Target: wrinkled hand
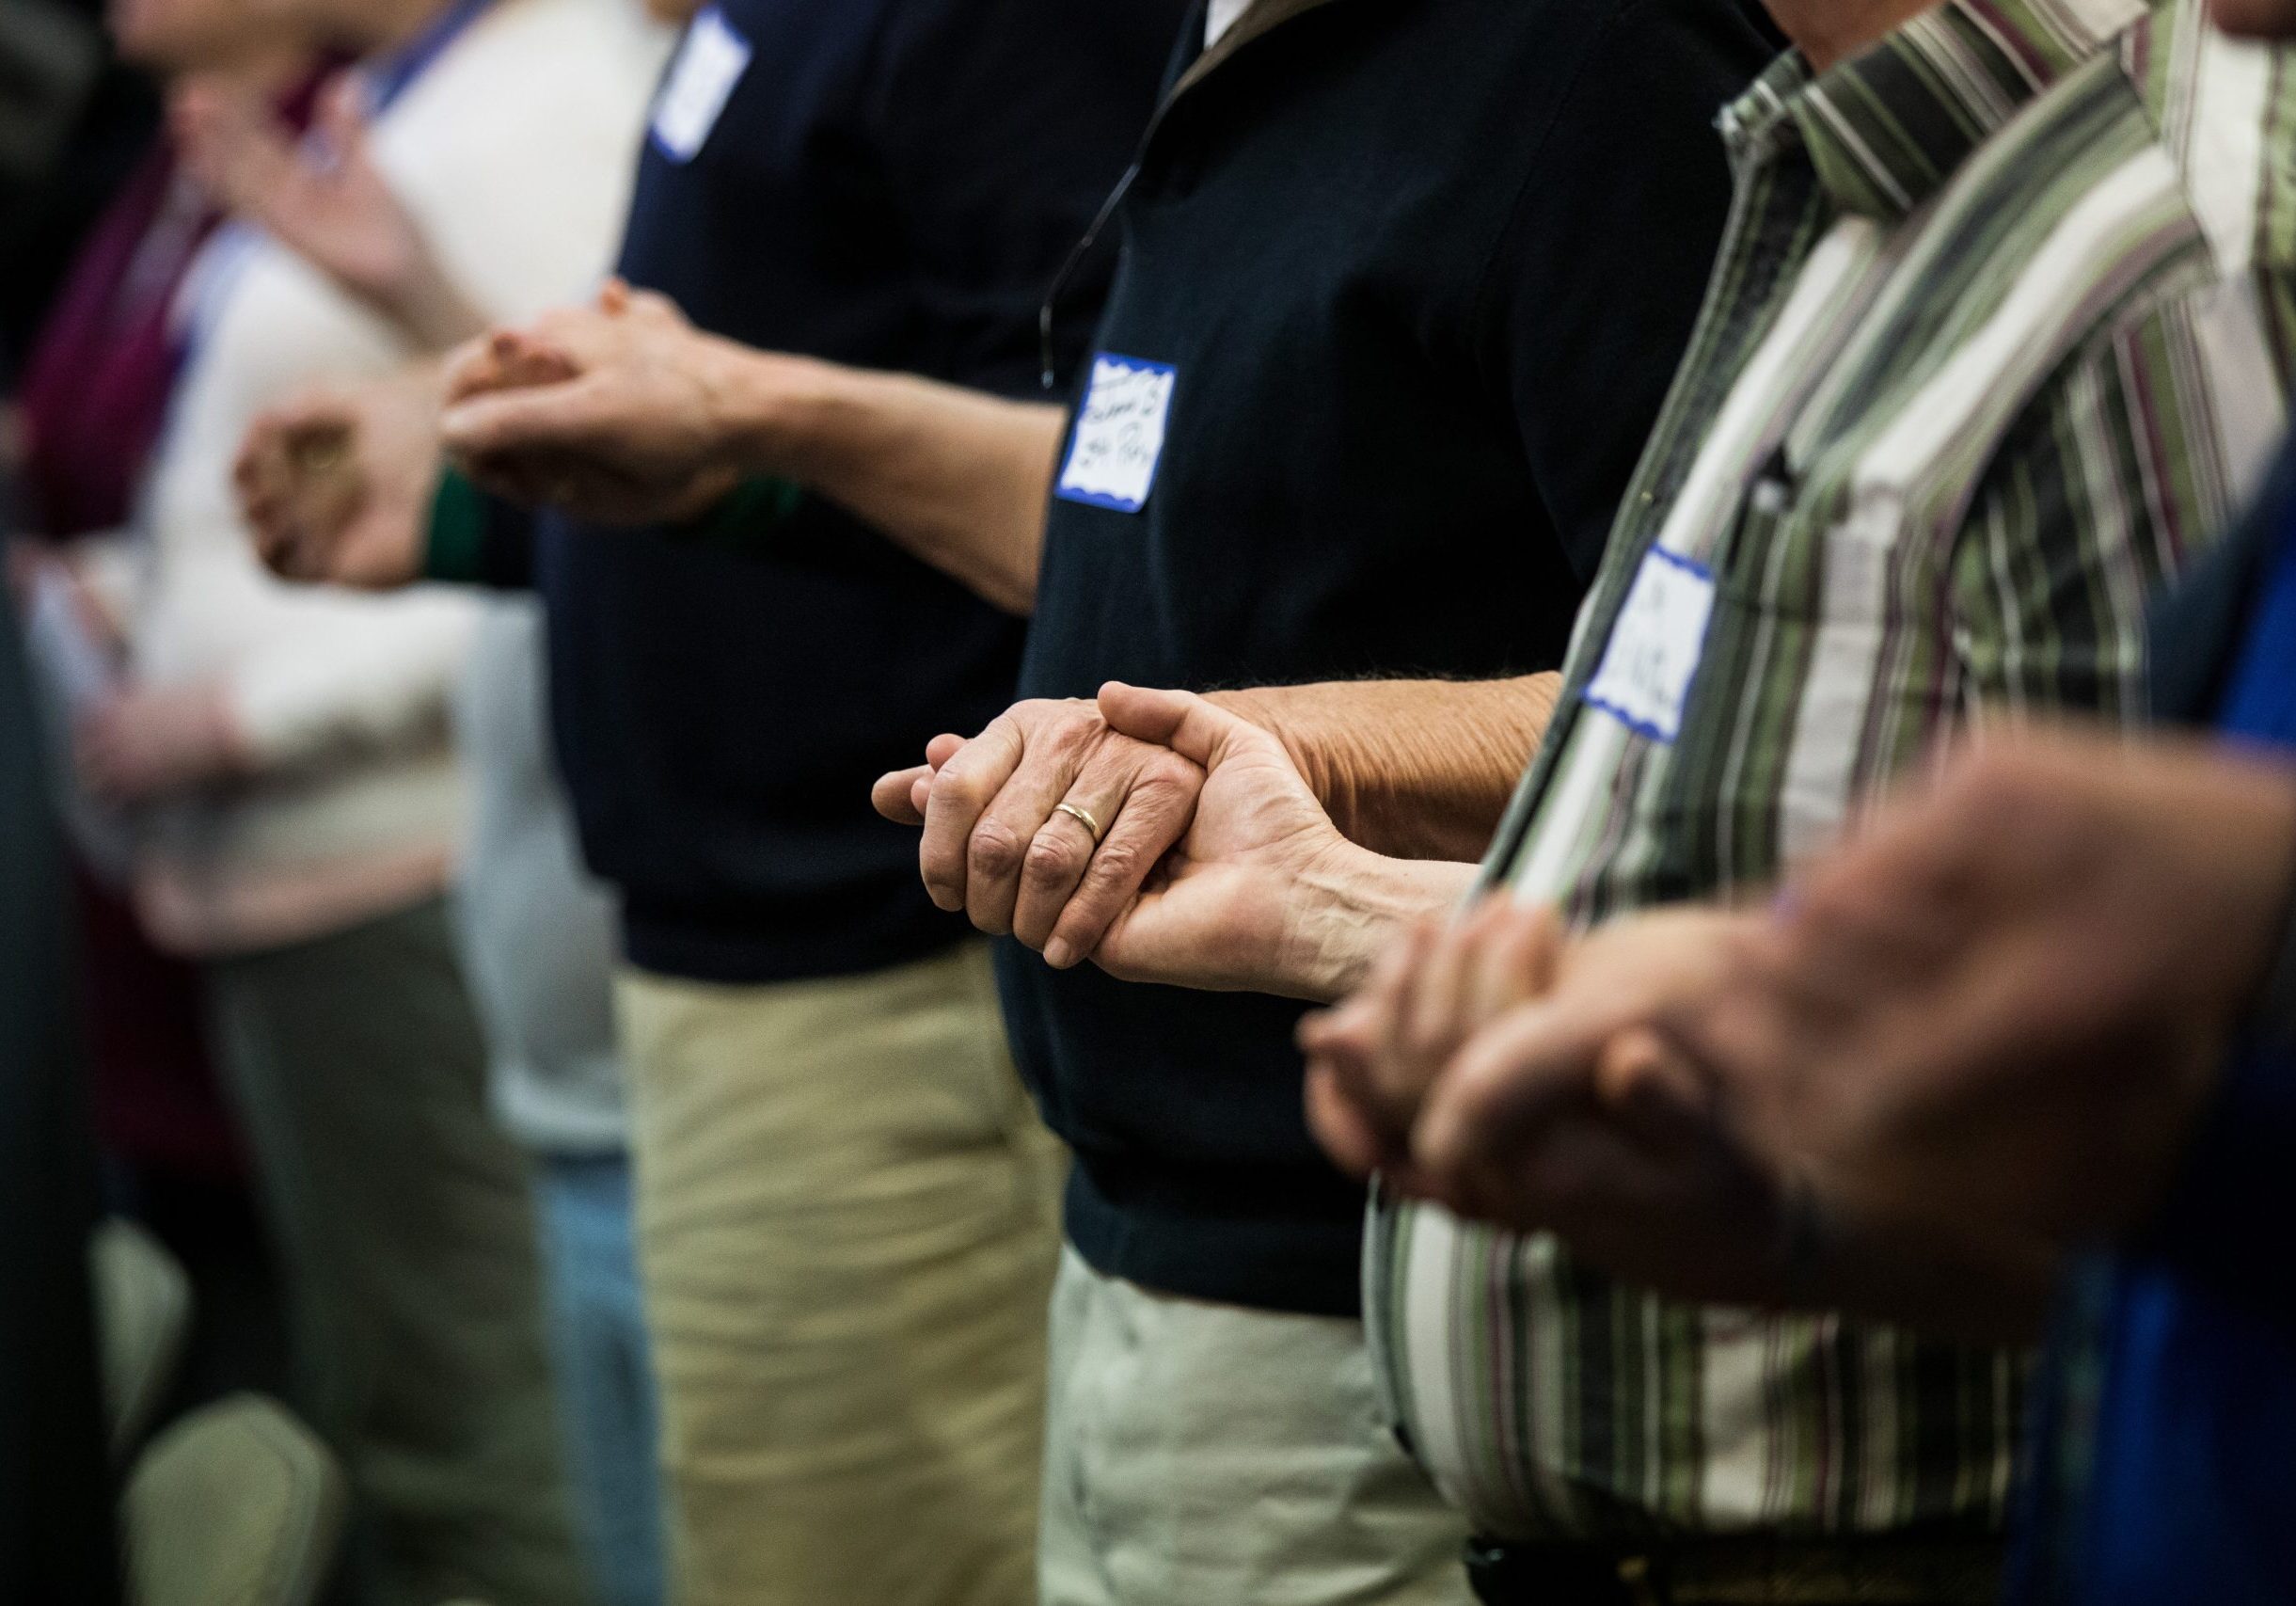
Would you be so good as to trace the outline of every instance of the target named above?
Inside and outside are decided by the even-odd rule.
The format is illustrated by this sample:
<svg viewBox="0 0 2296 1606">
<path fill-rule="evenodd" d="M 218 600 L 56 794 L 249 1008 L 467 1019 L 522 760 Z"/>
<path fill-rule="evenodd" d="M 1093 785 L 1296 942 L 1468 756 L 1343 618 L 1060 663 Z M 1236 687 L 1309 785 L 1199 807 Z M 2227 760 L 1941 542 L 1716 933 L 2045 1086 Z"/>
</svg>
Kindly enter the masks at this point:
<svg viewBox="0 0 2296 1606">
<path fill-rule="evenodd" d="M 1354 863 L 1377 857 L 1343 839 L 1277 737 L 1196 694 L 1146 690 L 1111 682 L 1100 694 L 1099 710 L 1114 731 L 1176 753 L 1206 774 L 1193 819 L 1132 903 L 1115 917 L 1092 958 L 1118 978 L 1219 991 L 1259 991 L 1311 997 L 1325 995 L 1321 981 L 1332 967 L 1315 921 L 1326 890 L 1348 882 Z"/>
<path fill-rule="evenodd" d="M 484 488 L 513 500 L 555 505 L 587 521 L 609 524 L 683 521 L 704 514 L 739 483 L 724 397 L 724 344 L 702 334 L 662 295 L 632 291 L 618 280 L 608 283 L 594 305 L 551 311 L 521 329 L 499 331 L 463 349 L 450 365 L 442 436 L 450 459 Z"/>
<path fill-rule="evenodd" d="M 221 786 L 246 772 L 252 758 L 226 699 L 218 688 L 202 686 L 169 689 L 129 688 L 117 693 L 85 716 L 74 734 L 74 757 L 80 785 L 91 798 L 116 807 L 132 807 L 192 791 Z"/>
<path fill-rule="evenodd" d="M 234 482 L 261 559 L 284 580 L 387 590 L 409 583 L 421 576 L 430 510 L 441 468 L 436 437 L 437 377 L 427 368 L 357 387 L 311 390 L 256 418 L 234 466 Z"/>
<path fill-rule="evenodd" d="M 170 98 L 170 122 L 185 167 L 223 208 L 255 224 L 353 295 L 405 329 L 426 349 L 441 349 L 478 331 L 483 321 L 450 281 L 420 228 L 372 162 L 365 115 L 356 83 L 345 76 L 324 91 L 311 138 L 299 139 L 258 95 L 211 79 L 194 79 L 179 87 Z"/>
<path fill-rule="evenodd" d="M 1170 750 L 1113 732 L 1092 700 L 1036 700 L 1018 704 L 969 741 L 944 735 L 927 749 L 928 766 L 882 777 L 872 794 L 880 811 L 895 820 L 922 825 L 920 872 L 938 907 L 963 912 L 982 931 L 1012 935 L 1063 969 L 1096 952 L 1112 924 L 1137 898 L 1144 883 L 1190 824 L 1204 780 L 1202 769 Z M 1064 803 L 1091 817 L 1101 834 L 1065 811 Z"/>
<path fill-rule="evenodd" d="M 1669 1028 L 1726 1084 L 1766 1149 L 1797 1157 L 1826 1192 L 1876 1215 L 1954 1228 L 2023 1231 L 2058 1243 L 2122 1230 L 2147 1216 L 2168 1186 L 2244 1005 L 2268 963 L 2296 873 L 2296 779 L 2286 769 L 2216 750 L 2061 736 L 2019 739 L 1961 758 L 1934 791 L 1886 809 L 1863 834 L 1798 880 L 1704 1006 L 1677 1011 Z"/>
</svg>

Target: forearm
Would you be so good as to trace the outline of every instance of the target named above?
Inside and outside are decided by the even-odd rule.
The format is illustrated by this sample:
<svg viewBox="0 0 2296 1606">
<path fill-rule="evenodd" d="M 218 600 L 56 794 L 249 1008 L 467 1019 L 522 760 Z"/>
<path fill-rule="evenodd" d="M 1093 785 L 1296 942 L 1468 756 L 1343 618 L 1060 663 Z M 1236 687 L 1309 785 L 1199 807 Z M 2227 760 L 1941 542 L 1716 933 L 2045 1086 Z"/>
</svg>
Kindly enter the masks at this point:
<svg viewBox="0 0 2296 1606">
<path fill-rule="evenodd" d="M 910 375 L 871 372 L 743 350 L 725 365 L 720 400 L 732 420 L 736 469 L 743 473 L 784 475 L 845 508 L 926 563 L 940 568 L 999 608 L 1025 615 L 1033 610 L 1052 471 L 1066 417 L 1060 406 L 1010 401 Z"/>
<path fill-rule="evenodd" d="M 1526 767 L 1543 737 L 1560 694 L 1560 676 L 1547 673 L 1490 681 L 1377 680 L 1260 688 L 1213 693 L 1211 699 L 1277 736 L 1344 835 L 1367 848 L 1402 859 L 1475 860 L 1482 854 Z"/>
<path fill-rule="evenodd" d="M 399 327 L 417 350 L 429 354 L 442 354 L 484 332 L 491 321 L 428 254 L 398 281 L 378 290 L 372 298 L 378 311 Z"/>
</svg>

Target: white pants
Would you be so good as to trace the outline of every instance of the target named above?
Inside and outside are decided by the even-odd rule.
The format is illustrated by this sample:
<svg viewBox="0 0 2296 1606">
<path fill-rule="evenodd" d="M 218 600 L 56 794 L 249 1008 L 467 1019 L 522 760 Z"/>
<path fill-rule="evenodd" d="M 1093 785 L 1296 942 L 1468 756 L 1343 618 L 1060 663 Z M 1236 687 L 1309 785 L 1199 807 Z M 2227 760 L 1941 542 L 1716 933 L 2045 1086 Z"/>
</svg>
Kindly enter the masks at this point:
<svg viewBox="0 0 2296 1606">
<path fill-rule="evenodd" d="M 1164 1296 L 1096 1273 L 1071 1250 L 1065 1252 L 1052 1302 L 1048 1431 L 1039 1551 L 1040 1606 L 1458 1606 L 1471 1598 L 1460 1560 L 1466 1529 L 1380 1422 L 1361 1325 L 1352 1320 L 1277 1314 Z"/>
</svg>

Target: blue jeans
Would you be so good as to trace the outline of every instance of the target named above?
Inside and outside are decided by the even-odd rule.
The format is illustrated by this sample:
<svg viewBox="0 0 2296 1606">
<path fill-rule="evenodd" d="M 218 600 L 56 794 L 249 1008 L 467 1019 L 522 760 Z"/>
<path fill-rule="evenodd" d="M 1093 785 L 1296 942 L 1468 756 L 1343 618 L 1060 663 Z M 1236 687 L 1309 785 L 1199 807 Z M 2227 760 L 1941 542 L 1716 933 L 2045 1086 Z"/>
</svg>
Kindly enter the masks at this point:
<svg viewBox="0 0 2296 1606">
<path fill-rule="evenodd" d="M 657 1413 L 643 1312 L 634 1257 L 630 1173 L 626 1157 L 548 1157 L 535 1167 L 548 1286 L 549 1325 L 569 1471 L 582 1538 L 602 1606 L 660 1606 L 664 1597 L 660 1486 L 657 1454 Z"/>
</svg>

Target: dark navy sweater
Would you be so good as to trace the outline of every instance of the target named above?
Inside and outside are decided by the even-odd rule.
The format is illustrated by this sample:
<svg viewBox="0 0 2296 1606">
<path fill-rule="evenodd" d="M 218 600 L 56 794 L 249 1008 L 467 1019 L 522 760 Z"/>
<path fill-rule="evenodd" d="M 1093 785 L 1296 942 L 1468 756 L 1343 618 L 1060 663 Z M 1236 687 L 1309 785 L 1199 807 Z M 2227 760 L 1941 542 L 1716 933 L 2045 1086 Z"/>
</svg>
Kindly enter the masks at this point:
<svg viewBox="0 0 2296 1606">
<path fill-rule="evenodd" d="M 964 935 L 962 922 L 934 911 L 918 880 L 915 835 L 873 814 L 868 787 L 880 771 L 916 762 L 931 736 L 976 730 L 1011 702 L 1022 628 L 833 506 L 807 499 L 763 539 L 733 548 L 656 532 L 586 531 L 549 515 L 536 521 L 532 575 L 548 606 L 554 736 L 590 865 L 622 894 L 628 959 L 646 971 L 741 983 L 855 973 L 926 955 Z M 655 137 L 642 156 L 619 270 L 634 284 L 665 293 L 701 327 L 747 343 L 1021 396 L 1037 391 L 1037 312 L 1044 290 L 1120 174 L 1148 116 L 1182 8 L 1174 0 L 720 0 L 707 22 L 748 46 L 748 61 L 689 160 Z M 1074 354 L 1097 316 L 1100 284 L 1065 295 L 1056 344 Z"/>
</svg>

